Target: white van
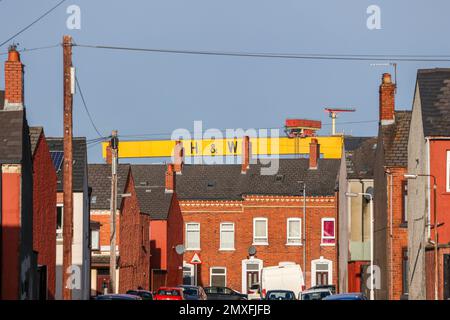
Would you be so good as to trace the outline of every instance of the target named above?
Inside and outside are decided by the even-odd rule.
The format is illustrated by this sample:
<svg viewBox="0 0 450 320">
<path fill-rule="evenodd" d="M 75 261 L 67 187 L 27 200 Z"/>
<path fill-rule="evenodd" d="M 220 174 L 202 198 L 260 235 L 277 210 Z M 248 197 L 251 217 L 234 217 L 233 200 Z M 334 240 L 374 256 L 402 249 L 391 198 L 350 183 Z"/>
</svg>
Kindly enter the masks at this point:
<svg viewBox="0 0 450 320">
<path fill-rule="evenodd" d="M 285 290 L 294 291 L 296 298 L 305 288 L 303 273 L 301 267 L 293 262 L 280 262 L 278 266 L 274 266 L 266 267 L 261 270 L 261 290 L 262 298 L 264 299 L 268 291 L 273 290 Z"/>
</svg>

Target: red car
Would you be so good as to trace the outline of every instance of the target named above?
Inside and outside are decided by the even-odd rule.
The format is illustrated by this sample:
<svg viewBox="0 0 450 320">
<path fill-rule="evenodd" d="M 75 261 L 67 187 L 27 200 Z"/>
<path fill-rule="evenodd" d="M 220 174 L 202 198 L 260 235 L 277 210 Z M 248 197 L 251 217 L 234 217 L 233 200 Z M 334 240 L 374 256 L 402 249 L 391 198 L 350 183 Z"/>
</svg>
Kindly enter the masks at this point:
<svg viewBox="0 0 450 320">
<path fill-rule="evenodd" d="M 183 293 L 183 289 L 178 287 L 160 287 L 157 291 L 155 297 L 154 295 L 154 300 L 184 300 Z"/>
</svg>

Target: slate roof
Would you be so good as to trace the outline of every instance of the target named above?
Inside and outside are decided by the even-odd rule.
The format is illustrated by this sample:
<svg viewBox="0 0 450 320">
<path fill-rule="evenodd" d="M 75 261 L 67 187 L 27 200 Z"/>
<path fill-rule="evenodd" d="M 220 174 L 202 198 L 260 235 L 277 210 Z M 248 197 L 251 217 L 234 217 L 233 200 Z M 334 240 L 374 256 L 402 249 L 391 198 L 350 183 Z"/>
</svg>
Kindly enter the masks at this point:
<svg viewBox="0 0 450 320">
<path fill-rule="evenodd" d="M 450 69 L 437 68 L 435 69 L 424 69 L 418 70 L 417 79 L 419 90 L 421 104 L 422 118 L 424 134 L 426 137 L 433 136 L 450 136 Z"/>
<path fill-rule="evenodd" d="M 0 91 L 0 110 L 3 110 L 4 104 L 5 92 L 1 90 Z"/>
<path fill-rule="evenodd" d="M 408 144 L 409 131 L 412 111 L 395 111 L 395 123 L 390 125 L 382 125 L 380 128 L 383 142 L 385 166 L 390 167 L 407 167 L 408 163 L 408 152 L 407 148 Z"/>
<path fill-rule="evenodd" d="M 281 195 L 290 196 L 302 194 L 302 186 L 299 181 L 306 182 L 307 195 L 316 196 L 323 196 L 334 195 L 337 185 L 340 163 L 340 159 L 319 159 L 318 170 L 309 170 L 309 159 L 280 159 L 278 173 L 274 175 L 261 175 L 262 164 L 252 164 L 246 174 L 241 174 L 241 165 L 184 165 L 182 175 L 176 175 L 176 194 L 178 199 L 183 200 L 242 200 L 244 195 Z M 166 165 L 151 165 L 132 165 L 131 169 L 141 210 L 144 213 L 150 214 L 153 219 L 166 219 L 169 211 L 172 197 L 172 193 L 165 193 L 165 177 Z"/>
<path fill-rule="evenodd" d="M 73 168 L 73 188 L 74 192 L 82 192 L 84 185 L 83 183 L 87 177 L 85 177 L 85 171 L 87 163 L 87 157 L 86 138 L 82 137 L 73 137 L 73 161 L 74 159 Z M 50 152 L 55 151 L 63 151 L 63 138 L 57 138 L 49 137 L 46 138 L 49 148 Z M 63 174 L 64 166 L 61 166 L 61 170 L 57 170 L 57 191 L 62 193 L 63 189 Z"/>
<path fill-rule="evenodd" d="M 23 156 L 23 135 L 27 126 L 24 111 L 6 111 L 0 110 L 0 164 L 17 164 L 21 163 Z"/>
<path fill-rule="evenodd" d="M 165 193 L 165 177 L 166 165 L 132 165 L 131 169 L 141 212 L 150 215 L 151 219 L 158 220 L 162 220 L 167 219 L 170 207 L 172 201 L 173 193 Z"/>
<path fill-rule="evenodd" d="M 348 137 L 344 141 L 350 138 L 355 141 L 358 141 L 358 146 L 353 145 L 354 148 L 349 150 L 345 149 L 345 154 L 347 170 L 347 177 L 350 179 L 374 179 L 374 167 L 375 157 L 377 142 L 377 138 L 373 137 Z"/>
<path fill-rule="evenodd" d="M 103 164 L 88 164 L 88 183 L 91 190 L 91 201 L 90 208 L 96 210 L 110 210 L 111 180 L 111 165 L 105 163 Z M 117 185 L 118 195 L 123 194 L 124 192 L 129 170 L 129 164 L 119 164 L 117 171 L 118 182 Z M 122 197 L 118 196 L 118 207 L 120 207 Z"/>
<path fill-rule="evenodd" d="M 43 131 L 43 128 L 41 127 L 30 127 L 30 129 L 29 136 L 30 134 L 31 152 L 34 157 L 34 155 L 39 139 Z"/>
</svg>

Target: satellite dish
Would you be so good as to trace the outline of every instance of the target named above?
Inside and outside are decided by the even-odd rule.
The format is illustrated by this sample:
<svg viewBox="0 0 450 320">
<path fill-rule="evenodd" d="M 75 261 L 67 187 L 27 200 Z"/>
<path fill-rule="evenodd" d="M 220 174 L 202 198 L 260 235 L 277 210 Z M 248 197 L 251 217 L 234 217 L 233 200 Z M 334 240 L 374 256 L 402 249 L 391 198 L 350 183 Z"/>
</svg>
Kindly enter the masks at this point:
<svg viewBox="0 0 450 320">
<path fill-rule="evenodd" d="M 185 253 L 185 249 L 184 245 L 180 244 L 176 246 L 175 249 L 176 253 L 180 255 L 184 254 Z"/>
<path fill-rule="evenodd" d="M 250 256 L 254 256 L 256 254 L 256 250 L 257 251 L 255 246 L 250 246 L 248 249 L 248 253 Z"/>
</svg>

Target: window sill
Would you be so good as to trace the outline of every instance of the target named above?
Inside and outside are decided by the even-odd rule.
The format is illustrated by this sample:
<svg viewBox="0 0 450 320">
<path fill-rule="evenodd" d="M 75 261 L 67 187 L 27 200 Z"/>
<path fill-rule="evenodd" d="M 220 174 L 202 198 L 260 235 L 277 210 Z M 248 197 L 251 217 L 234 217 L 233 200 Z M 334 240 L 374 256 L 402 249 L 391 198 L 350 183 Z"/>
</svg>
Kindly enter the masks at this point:
<svg viewBox="0 0 450 320">
<path fill-rule="evenodd" d="M 267 246 L 269 245 L 268 242 L 259 242 L 257 243 L 253 242 L 252 245 L 257 246 Z"/>
<path fill-rule="evenodd" d="M 198 248 L 186 248 L 185 251 L 199 251 L 202 249 Z"/>
<path fill-rule="evenodd" d="M 235 251 L 234 247 L 233 249 L 229 249 L 219 248 L 219 251 L 224 251 L 225 252 L 230 251 L 228 252 L 232 251 L 230 252 Z"/>
<path fill-rule="evenodd" d="M 335 246 L 335 243 L 321 243 L 320 246 Z"/>
<path fill-rule="evenodd" d="M 301 243 L 287 243 L 284 245 L 289 246 L 303 246 L 303 244 Z"/>
</svg>

